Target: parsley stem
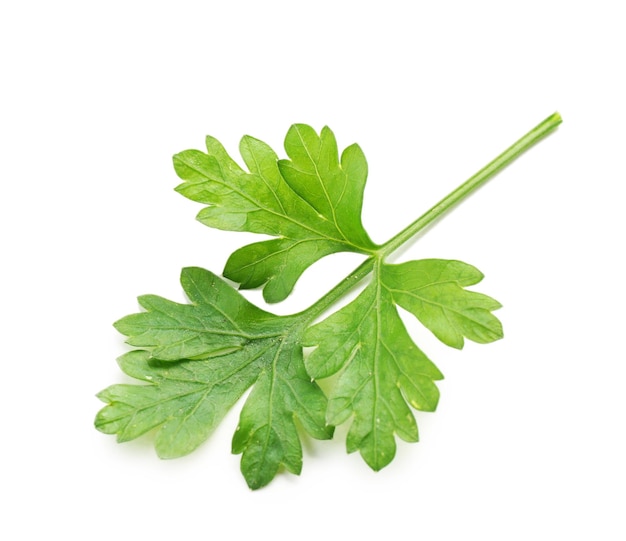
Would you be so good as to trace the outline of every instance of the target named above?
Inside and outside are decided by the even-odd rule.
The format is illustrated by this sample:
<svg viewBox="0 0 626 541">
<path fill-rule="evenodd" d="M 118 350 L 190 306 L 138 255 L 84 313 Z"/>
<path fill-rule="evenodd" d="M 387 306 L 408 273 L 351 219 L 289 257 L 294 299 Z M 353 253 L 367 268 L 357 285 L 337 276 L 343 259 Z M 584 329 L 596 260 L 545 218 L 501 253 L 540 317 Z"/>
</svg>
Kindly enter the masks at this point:
<svg viewBox="0 0 626 541">
<path fill-rule="evenodd" d="M 349 291 L 373 270 L 376 261 L 383 260 L 405 243 L 456 205 L 485 183 L 532 146 L 553 131 L 562 121 L 560 114 L 555 112 L 531 130 L 470 178 L 445 197 L 399 233 L 380 246 L 376 253 L 370 257 L 340 282 L 323 297 L 304 311 L 310 317 L 306 318 L 312 321 Z"/>
<path fill-rule="evenodd" d="M 389 255 L 469 195 L 540 140 L 553 131 L 562 121 L 560 113 L 554 113 L 539 124 L 479 171 L 445 197 L 402 231 L 381 246 L 377 253 L 383 258 Z"/>
<path fill-rule="evenodd" d="M 368 275 L 372 272 L 378 257 L 375 255 L 368 258 L 336 285 L 325 295 L 298 315 L 308 316 L 304 322 L 306 326 L 313 320 L 329 308 Z"/>
</svg>

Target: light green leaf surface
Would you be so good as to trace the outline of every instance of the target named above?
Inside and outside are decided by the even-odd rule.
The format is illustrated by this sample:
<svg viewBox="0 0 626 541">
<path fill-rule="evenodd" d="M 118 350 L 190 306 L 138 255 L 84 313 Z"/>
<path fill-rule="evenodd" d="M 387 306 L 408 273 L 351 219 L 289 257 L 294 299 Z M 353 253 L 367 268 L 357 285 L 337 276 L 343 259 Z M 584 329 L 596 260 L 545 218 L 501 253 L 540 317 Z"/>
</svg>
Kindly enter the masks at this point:
<svg viewBox="0 0 626 541">
<path fill-rule="evenodd" d="M 346 239 L 350 239 L 355 245 L 369 249 L 374 247 L 361 222 L 361 214 L 364 189 L 367 177 L 367 164 L 364 154 L 358 145 L 354 144 L 346 148 L 339 161 L 337 144 L 334 134 L 328 127 L 324 127 L 319 135 L 309 126 L 302 124 L 295 124 L 289 129 L 285 141 L 285 149 L 291 160 L 280 160 L 278 164 L 283 177 L 295 192 L 307 202 Z"/>
<path fill-rule="evenodd" d="M 116 434 L 119 442 L 132 440 L 156 428 L 155 449 L 161 458 L 176 458 L 190 453 L 206 440 L 228 411 L 242 395 L 255 381 L 266 362 L 267 346 L 256 346 L 253 354 L 250 350 L 246 356 L 240 352 L 221 358 L 199 361 L 162 362 L 151 358 L 149 352 L 142 350 L 131 351 L 119 359 L 120 368 L 130 376 L 145 381 L 147 385 L 125 384 L 113 385 L 98 394 L 99 399 L 108 404 L 96 416 L 96 428 L 106 434 Z"/>
<path fill-rule="evenodd" d="M 269 302 L 280 302 L 291 292 L 299 276 L 318 259 L 334 252 L 345 251 L 369 253 L 377 247 L 369 238 L 361 223 L 362 196 L 367 173 L 367 165 L 361 150 L 355 144 L 345 150 L 339 163 L 337 144 L 331 131 L 325 127 L 320 137 L 307 125 L 295 125 L 289 130 L 285 145 L 293 161 L 279 159 L 267 144 L 249 136 L 243 137 L 239 150 L 249 171 L 243 170 L 227 153 L 221 144 L 211 136 L 206 139 L 207 153 L 190 149 L 174 156 L 175 171 L 184 182 L 176 190 L 190 199 L 208 205 L 197 216 L 206 225 L 220 229 L 268 234 L 278 239 L 253 243 L 235 251 L 225 265 L 224 275 L 244 288 L 264 287 L 264 298 Z"/>
<path fill-rule="evenodd" d="M 321 322 L 309 328 L 305 335 L 304 345 L 316 347 L 306 361 L 307 370 L 314 378 L 325 378 L 340 372 L 330 392 L 327 416 L 328 424 L 339 425 L 353 417 L 347 438 L 347 452 L 359 451 L 371 469 L 380 470 L 394 458 L 396 447 L 394 434 L 407 441 L 418 441 L 417 425 L 408 404 L 417 410 L 434 411 L 437 405 L 439 393 L 434 381 L 443 378 L 442 374 L 410 338 L 396 308 L 396 304 L 409 308 L 439 337 L 443 336 L 449 345 L 457 346 L 464 336 L 484 342 L 498 339 L 499 321 L 487 311 L 497 309 L 500 305 L 486 296 L 464 290 L 462 286 L 477 283 L 483 276 L 474 268 L 458 261 L 422 260 L 396 265 L 379 264 L 368 287 L 353 301 Z M 484 330 L 489 324 L 490 334 Z"/>
<path fill-rule="evenodd" d="M 430 259 L 408 262 L 397 265 L 384 264 L 382 279 L 394 302 L 416 316 L 422 324 L 432 331 L 435 336 L 445 344 L 459 349 L 463 347 L 465 337 L 478 343 L 488 343 L 503 337 L 502 324 L 491 312 L 500 308 L 501 304 L 486 295 L 462 289 L 482 281 L 483 275 L 475 267 L 459 261 Z"/>
</svg>

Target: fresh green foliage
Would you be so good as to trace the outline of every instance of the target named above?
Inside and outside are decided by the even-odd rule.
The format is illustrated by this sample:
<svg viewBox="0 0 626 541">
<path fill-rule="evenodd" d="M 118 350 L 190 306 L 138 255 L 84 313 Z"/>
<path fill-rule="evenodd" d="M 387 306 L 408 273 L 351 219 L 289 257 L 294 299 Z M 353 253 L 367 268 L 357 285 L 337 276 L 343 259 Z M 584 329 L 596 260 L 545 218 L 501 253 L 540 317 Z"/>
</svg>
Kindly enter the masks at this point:
<svg viewBox="0 0 626 541">
<path fill-rule="evenodd" d="M 290 128 L 285 141 L 285 148 L 291 160 L 280 160 L 268 145 L 247 135 L 240 143 L 240 152 L 249 172 L 244 171 L 226 152 L 222 145 L 211 136 L 206 139 L 207 153 L 194 150 L 184 151 L 174 157 L 174 165 L 177 173 L 185 182 L 176 188 L 184 196 L 209 206 L 200 211 L 198 218 L 202 223 L 219 229 L 267 234 L 278 238 L 255 243 L 236 250 L 227 261 L 223 275 L 239 284 L 243 288 L 254 288 L 264 285 L 263 293 L 266 301 L 277 302 L 286 298 L 305 269 L 320 258 L 335 252 L 348 251 L 369 254 L 376 248 L 361 225 L 361 211 L 364 187 L 367 174 L 367 163 L 361 150 L 356 144 L 346 148 L 339 161 L 336 139 L 328 128 L 324 128 L 319 136 L 309 126 L 297 124 Z"/>
<path fill-rule="evenodd" d="M 220 229 L 261 233 L 276 237 L 237 249 L 228 260 L 223 274 L 244 289 L 262 286 L 265 299 L 274 303 L 288 297 L 301 273 L 321 257 L 339 251 L 352 251 L 368 256 L 357 269 L 306 310 L 294 315 L 278 316 L 258 308 L 222 279 L 202 268 L 184 268 L 180 281 L 189 302 L 182 304 L 149 294 L 138 299 L 143 311 L 124 317 L 114 324 L 134 349 L 118 359 L 122 370 L 141 384 L 115 384 L 97 395 L 105 404 L 96 417 L 95 426 L 104 433 L 117 435 L 118 441 L 127 441 L 154 430 L 157 453 L 165 459 L 187 455 L 204 442 L 234 404 L 249 390 L 232 443 L 232 452 L 242 454 L 241 471 L 253 490 L 269 483 L 281 468 L 299 474 L 302 466 L 301 429 L 316 439 L 330 439 L 336 426 L 348 422 L 347 452 L 359 451 L 370 468 L 380 470 L 395 457 L 396 436 L 411 443 L 419 439 L 413 410 L 434 411 L 440 397 L 435 382 L 444 376 L 411 339 L 398 312 L 398 306 L 412 314 L 443 343 L 454 348 L 463 348 L 465 338 L 483 344 L 502 338 L 502 327 L 492 312 L 501 306 L 495 299 L 467 289 L 484 278 L 476 268 L 455 260 L 426 259 L 390 265 L 386 260 L 392 252 L 561 123 L 557 113 L 544 121 L 473 177 L 385 244 L 374 245 L 361 224 L 361 208 L 368 165 L 358 145 L 351 145 L 339 156 L 334 135 L 325 127 L 319 135 L 307 125 L 292 125 L 284 143 L 290 160 L 281 160 L 265 143 L 244 136 L 239 150 L 249 171 L 243 170 L 214 138 L 207 138 L 207 153 L 189 150 L 174 156 L 175 169 L 184 182 L 176 189 L 192 200 L 208 205 L 197 215 L 204 224 Z M 339 298 L 369 275 L 369 282 L 355 300 L 318 322 Z M 328 378 L 328 399 L 315 380 Z M 306 358 L 302 348 L 307 346 L 313 348 Z"/>
<path fill-rule="evenodd" d="M 230 286 L 208 271 L 196 267 L 182 270 L 181 284 L 192 304 L 180 304 L 153 296 L 140 297 L 140 303 L 147 311 L 128 316 L 115 323 L 116 328 L 128 337 L 128 343 L 146 349 L 132 351 L 121 357 L 120 366 L 127 375 L 151 383 L 147 385 L 114 385 L 100 393 L 99 397 L 109 404 L 97 415 L 96 426 L 103 432 L 118 435 L 118 441 L 127 441 L 157 427 L 156 448 L 160 457 L 169 458 L 182 456 L 192 451 L 207 438 L 226 413 L 250 386 L 256 385 L 244 406 L 233 444 L 234 453 L 242 453 L 242 471 L 251 488 L 263 487 L 275 474 L 281 464 L 294 473 L 299 473 L 302 465 L 302 452 L 295 420 L 314 438 L 325 439 L 332 437 L 333 429 L 325 423 L 326 396 L 304 371 L 302 348 L 297 341 L 301 333 L 299 316 L 274 316 L 252 305 Z"/>
<path fill-rule="evenodd" d="M 499 322 L 490 312 L 501 307 L 498 302 L 482 294 L 462 289 L 479 283 L 483 277 L 482 273 L 475 268 L 459 261 L 431 260 L 419 260 L 396 265 L 383 265 L 381 271 L 381 282 L 394 302 L 411 313 L 440 340 L 447 345 L 459 349 L 464 346 L 464 336 L 478 343 L 489 343 L 502 337 L 502 328 Z"/>
<path fill-rule="evenodd" d="M 347 440 L 348 452 L 359 450 L 364 459 L 375 471 L 387 465 L 395 455 L 394 433 L 408 442 L 418 441 L 417 424 L 406 402 L 418 410 L 435 411 L 440 394 L 433 381 L 442 379 L 442 374 L 410 338 L 395 307 L 396 303 L 410 311 L 443 342 L 454 347 L 463 347 L 463 336 L 482 343 L 502 338 L 501 324 L 489 311 L 501 307 L 497 302 L 484 295 L 464 290 L 462 286 L 475 284 L 482 279 L 482 274 L 475 268 L 457 261 L 421 260 L 397 265 L 378 263 L 371 282 L 355 300 L 320 323 L 309 328 L 304 337 L 304 346 L 317 346 L 306 361 L 307 370 L 315 378 L 326 378 L 340 371 L 340 375 L 331 392 L 327 415 L 328 423 L 336 426 L 354 416 Z"/>
</svg>

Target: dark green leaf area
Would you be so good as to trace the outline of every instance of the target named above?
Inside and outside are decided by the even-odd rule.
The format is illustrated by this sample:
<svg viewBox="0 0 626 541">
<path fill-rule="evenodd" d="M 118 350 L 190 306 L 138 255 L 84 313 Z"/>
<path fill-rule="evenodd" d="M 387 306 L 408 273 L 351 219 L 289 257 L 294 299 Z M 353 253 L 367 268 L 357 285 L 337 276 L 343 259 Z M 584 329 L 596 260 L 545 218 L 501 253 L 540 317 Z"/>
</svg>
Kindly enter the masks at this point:
<svg viewBox="0 0 626 541">
<path fill-rule="evenodd" d="M 249 343 L 260 338 L 279 336 L 283 331 L 286 318 L 279 318 L 256 307 L 221 279 L 203 268 L 184 268 L 181 274 L 181 285 L 192 304 L 181 304 L 153 295 L 139 296 L 139 303 L 146 311 L 124 317 L 114 324 L 117 330 L 128 337 L 127 344 L 149 349 L 154 358 L 165 361 L 177 361 L 183 359 L 204 358 L 222 354 L 245 347 Z"/>
<path fill-rule="evenodd" d="M 233 451 L 243 453 L 241 469 L 251 488 L 258 488 L 268 483 L 282 466 L 295 474 L 301 471 L 302 451 L 296 423 L 314 438 L 326 439 L 332 437 L 332 428 L 326 425 L 325 414 L 327 403 L 325 395 L 304 369 L 300 339 L 302 324 L 296 316 L 276 316 L 254 306 L 221 279 L 208 271 L 197 268 L 187 268 L 182 271 L 181 282 L 191 304 L 183 305 L 153 296 L 139 298 L 146 311 L 123 318 L 115 326 L 128 336 L 131 344 L 146 348 L 130 352 L 119 359 L 122 370 L 145 384 L 117 384 L 106 389 L 97 396 L 107 404 L 96 416 L 96 428 L 108 434 L 117 434 L 118 441 L 128 441 L 154 429 L 156 433 L 155 446 L 160 457 L 171 458 L 186 455 L 206 440 L 228 411 L 249 387 L 254 387 L 242 412 L 240 425 L 234 440 Z"/>
<path fill-rule="evenodd" d="M 411 340 L 387 290 L 376 279 L 352 302 L 326 319 L 310 328 L 305 334 L 304 345 L 316 346 L 306 360 L 307 371 L 315 378 L 324 378 L 339 372 L 329 397 L 327 420 L 329 424 L 338 425 L 353 417 L 347 438 L 347 452 L 359 451 L 366 462 L 373 470 L 380 470 L 393 459 L 396 449 L 394 434 L 407 441 L 418 441 L 418 430 L 414 417 L 407 403 L 419 410 L 434 411 L 440 395 L 434 381 L 443 377 L 437 368 Z"/>
<path fill-rule="evenodd" d="M 463 289 L 481 281 L 483 277 L 482 273 L 472 266 L 462 262 L 453 260 L 425 259 L 396 265 L 386 264 L 382 266 L 382 280 L 386 289 L 391 293 L 394 302 L 411 313 L 440 340 L 451 347 L 462 349 L 465 337 L 478 343 L 488 343 L 503 337 L 502 324 L 491 312 L 501 307 L 500 303 L 486 295 Z"/>
<path fill-rule="evenodd" d="M 302 467 L 302 448 L 295 420 L 313 437 L 319 439 L 330 439 L 333 434 L 333 427 L 326 424 L 325 419 L 327 400 L 316 383 L 312 382 L 304 368 L 301 346 L 287 341 L 274 351 L 274 358 L 270 367 L 261 374 L 242 410 L 239 423 L 233 439 L 232 449 L 235 454 L 242 453 L 241 470 L 249 486 L 254 489 L 259 488 L 269 483 L 282 466 L 292 473 L 299 474 Z"/>
<path fill-rule="evenodd" d="M 325 143 L 323 153 L 305 144 L 301 152 L 311 152 L 311 159 L 303 170 L 290 166 L 291 162 L 280 162 L 270 146 L 247 135 L 241 140 L 240 151 L 248 170 L 243 170 L 228 154 L 216 139 L 207 136 L 207 153 L 189 149 L 174 156 L 174 168 L 184 182 L 176 188 L 182 195 L 207 206 L 198 213 L 198 220 L 211 227 L 227 230 L 260 233 L 278 237 L 278 241 L 265 241 L 237 251 L 227 263 L 224 275 L 244 287 L 257 287 L 271 281 L 263 292 L 267 302 L 280 302 L 290 293 L 298 276 L 316 260 L 328 254 L 341 251 L 369 253 L 376 247 L 369 238 L 361 223 L 362 193 L 367 172 L 366 160 L 355 145 L 346 149 L 341 163 L 329 158 L 329 144 Z M 254 286 L 245 278 L 250 274 L 255 276 Z M 289 183 L 281 173 L 282 169 L 289 172 Z M 327 140 L 330 130 L 324 129 L 323 138 Z M 310 167 L 317 170 L 319 174 L 309 175 Z M 303 256 L 305 245 L 308 256 Z M 259 259 L 259 250 L 265 257 Z"/>
</svg>

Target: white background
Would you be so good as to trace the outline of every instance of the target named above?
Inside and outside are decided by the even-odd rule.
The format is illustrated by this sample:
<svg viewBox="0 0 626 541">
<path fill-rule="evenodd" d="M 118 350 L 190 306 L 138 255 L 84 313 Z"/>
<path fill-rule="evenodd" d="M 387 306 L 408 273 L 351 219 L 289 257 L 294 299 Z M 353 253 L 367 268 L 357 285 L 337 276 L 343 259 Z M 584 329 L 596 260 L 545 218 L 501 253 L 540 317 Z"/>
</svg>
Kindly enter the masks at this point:
<svg viewBox="0 0 626 541">
<path fill-rule="evenodd" d="M 3 539 L 319 539 L 479 539 L 483 540 L 626 539 L 626 360 L 624 352 L 624 212 L 626 96 L 624 73 L 625 36 L 621 2 L 523 2 L 279 1 L 75 2 L 3 2 L 0 11 L 1 280 L 2 358 L 0 490 L 4 497 L 0 534 Z M 239 457 L 230 454 L 230 438 L 237 421 L 238 405 L 208 442 L 191 456 L 171 461 L 157 460 L 149 438 L 121 445 L 92 428 L 100 389 L 124 379 L 114 360 L 127 349 L 110 323 L 137 309 L 135 296 L 150 292 L 182 301 L 178 278 L 181 266 L 200 265 L 219 272 L 228 254 L 251 238 L 208 229 L 193 219 L 200 207 L 176 194 L 171 155 L 186 148 L 202 148 L 205 134 L 216 135 L 236 157 L 238 138 L 247 133 L 269 142 L 283 157 L 282 140 L 291 122 L 331 126 L 342 148 L 357 141 L 371 164 L 362 219 L 376 242 L 385 241 L 556 109 L 563 115 L 563 125 L 410 246 L 400 258 L 442 257 L 466 260 L 487 275 L 477 289 L 501 300 L 505 340 L 484 347 L 469 343 L 461 353 L 444 347 L 415 324 L 410 331 L 445 374 L 438 412 L 418 415 L 421 443 L 399 445 L 396 461 L 379 473 L 370 472 L 358 455 L 345 454 L 342 427 L 335 442 L 306 441 L 302 476 L 280 475 L 264 490 L 249 492 L 239 472 Z M 310 268 L 281 312 L 304 307 L 358 263 L 359 258 L 341 255 Z"/>
</svg>

